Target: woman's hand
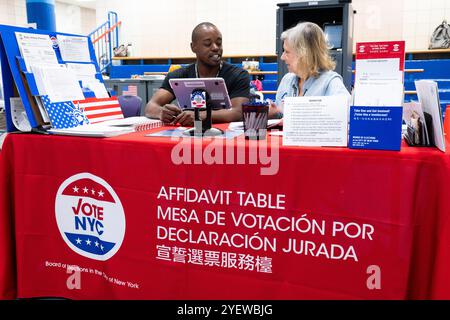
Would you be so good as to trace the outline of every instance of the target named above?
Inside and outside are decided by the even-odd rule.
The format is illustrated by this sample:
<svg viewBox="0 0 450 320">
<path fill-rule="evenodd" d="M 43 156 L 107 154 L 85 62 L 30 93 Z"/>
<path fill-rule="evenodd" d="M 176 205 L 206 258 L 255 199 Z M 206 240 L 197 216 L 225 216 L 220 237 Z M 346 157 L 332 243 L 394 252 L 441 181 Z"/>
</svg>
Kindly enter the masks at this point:
<svg viewBox="0 0 450 320">
<path fill-rule="evenodd" d="M 272 100 L 268 99 L 269 105 L 268 118 L 271 119 L 276 119 L 280 118 L 279 115 L 282 112 Z"/>
</svg>

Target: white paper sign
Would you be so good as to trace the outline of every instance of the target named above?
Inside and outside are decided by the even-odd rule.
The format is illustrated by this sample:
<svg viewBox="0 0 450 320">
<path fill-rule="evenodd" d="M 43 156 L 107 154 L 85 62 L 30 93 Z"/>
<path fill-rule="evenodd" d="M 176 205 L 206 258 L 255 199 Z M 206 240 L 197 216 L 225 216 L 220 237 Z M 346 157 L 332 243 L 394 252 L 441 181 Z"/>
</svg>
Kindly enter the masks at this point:
<svg viewBox="0 0 450 320">
<path fill-rule="evenodd" d="M 89 52 L 88 41 L 87 37 L 58 35 L 57 37 L 62 59 L 65 61 L 80 62 L 90 62 L 91 60 Z"/>
<path fill-rule="evenodd" d="M 290 146 L 347 146 L 347 132 L 348 106 L 349 102 L 347 96 L 322 96 L 318 97 L 310 96 L 305 97 L 285 97 L 284 110 L 283 145 Z"/>
<path fill-rule="evenodd" d="M 355 75 L 355 87 L 354 106 L 401 106 L 403 101 L 403 72 L 399 70 L 399 58 L 393 58 L 391 59 L 369 59 L 357 60 L 355 63 L 356 74 Z"/>
<path fill-rule="evenodd" d="M 28 72 L 31 72 L 31 65 L 36 64 L 52 64 L 57 65 L 58 61 L 50 39 L 48 35 L 38 34 L 25 33 L 15 32 L 16 37 L 21 55 L 25 61 L 26 67 Z"/>
</svg>

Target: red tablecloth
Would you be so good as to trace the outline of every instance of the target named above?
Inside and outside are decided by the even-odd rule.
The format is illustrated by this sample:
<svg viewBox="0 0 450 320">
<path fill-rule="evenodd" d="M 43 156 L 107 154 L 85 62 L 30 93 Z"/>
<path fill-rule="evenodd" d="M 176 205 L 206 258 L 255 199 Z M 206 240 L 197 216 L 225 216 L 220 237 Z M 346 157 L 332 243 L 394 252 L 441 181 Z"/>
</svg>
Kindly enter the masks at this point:
<svg viewBox="0 0 450 320">
<path fill-rule="evenodd" d="M 255 145 L 240 141 L 234 149 L 235 155 L 244 149 L 246 163 L 212 164 L 174 164 L 174 155 L 183 155 L 186 161 L 190 158 L 175 141 L 165 138 L 148 138 L 142 132 L 108 139 L 32 135 L 11 135 L 6 138 L 1 159 L 5 174 L 6 188 L 1 194 L 1 220 L 14 217 L 18 297 L 56 296 L 78 299 L 375 299 L 450 298 L 450 277 L 447 271 L 450 264 L 449 190 L 447 186 L 450 170 L 448 156 L 434 148 L 411 148 L 403 145 L 401 152 L 352 150 L 344 148 L 279 148 L 279 171 L 274 175 L 261 175 L 261 169 L 270 166 L 261 162 Z M 199 142 L 204 155 L 220 156 L 224 140 Z M 198 202 L 186 202 L 181 192 L 193 194 L 206 190 Z M 296 243 L 296 252 L 283 252 L 291 241 Z M 205 211 L 222 212 L 220 221 L 212 221 L 213 214 Z M 279 137 L 267 140 L 273 149 L 280 143 Z M 11 245 L 8 239 L 1 239 L 4 251 Z M 103 244 L 108 254 L 104 255 L 96 242 Z M 176 208 L 187 210 L 184 218 Z M 248 163 L 255 156 L 257 164 Z"/>
<path fill-rule="evenodd" d="M 11 211 L 10 205 L 11 201 L 9 195 L 8 187 L 10 182 L 6 180 L 8 175 L 5 174 L 7 169 L 6 162 L 3 158 L 3 155 L 0 149 L 0 200 L 0 249 L 0 299 L 11 299 L 16 297 L 16 287 L 14 255 L 14 234 L 12 221 L 10 213 Z"/>
</svg>

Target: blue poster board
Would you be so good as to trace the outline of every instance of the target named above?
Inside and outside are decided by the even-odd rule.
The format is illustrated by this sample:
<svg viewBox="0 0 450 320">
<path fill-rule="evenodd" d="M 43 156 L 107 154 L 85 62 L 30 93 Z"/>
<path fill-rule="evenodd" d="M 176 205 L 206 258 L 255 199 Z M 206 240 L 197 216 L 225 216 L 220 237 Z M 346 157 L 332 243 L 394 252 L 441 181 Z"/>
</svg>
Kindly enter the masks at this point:
<svg viewBox="0 0 450 320">
<path fill-rule="evenodd" d="M 5 109 L 6 113 L 7 131 L 9 132 L 18 130 L 13 125 L 10 104 L 10 98 L 15 96 L 14 91 L 15 86 L 21 98 L 29 121 L 32 128 L 36 131 L 45 130 L 46 124 L 41 116 L 34 97 L 39 95 L 39 94 L 33 74 L 27 71 L 24 59 L 21 55 L 15 33 L 17 32 L 48 35 L 54 44 L 53 48 L 59 63 L 90 63 L 94 65 L 96 70 L 96 78 L 102 83 L 104 83 L 97 61 L 93 45 L 89 37 L 85 36 L 64 33 L 52 32 L 45 30 L 40 30 L 3 25 L 0 25 L 0 58 L 4 91 Z M 56 39 L 58 35 L 84 37 L 88 39 L 90 62 L 70 61 L 63 61 L 61 55 Z M 93 92 L 84 90 L 83 93 L 86 98 L 93 97 Z"/>
</svg>

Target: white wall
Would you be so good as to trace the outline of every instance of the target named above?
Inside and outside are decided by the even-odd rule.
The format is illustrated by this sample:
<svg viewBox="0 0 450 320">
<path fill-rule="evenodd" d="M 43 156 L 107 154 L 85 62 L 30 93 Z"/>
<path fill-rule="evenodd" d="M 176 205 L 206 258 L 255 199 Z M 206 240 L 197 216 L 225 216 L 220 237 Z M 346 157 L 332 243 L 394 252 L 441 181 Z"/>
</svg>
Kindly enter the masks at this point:
<svg viewBox="0 0 450 320">
<path fill-rule="evenodd" d="M 96 18 L 96 9 L 83 8 L 79 6 L 55 1 L 55 8 L 56 28 L 58 32 L 61 32 L 77 34 L 86 35 L 93 31 L 97 27 Z"/>
<path fill-rule="evenodd" d="M 25 0 L 0 0 L 0 24 L 12 25 L 17 26 L 26 26 L 27 22 Z"/>
<path fill-rule="evenodd" d="M 186 1 L 178 0 L 148 1 L 128 0 L 125 7 L 123 1 L 117 0 L 99 0 L 97 4 L 97 22 L 105 21 L 108 9 L 118 12 L 119 18 L 123 23 L 121 34 L 122 42 L 132 42 L 135 56 L 165 56 L 178 57 L 193 56 L 189 46 L 192 29 L 200 22 L 209 21 L 217 25 L 223 34 L 224 55 L 255 54 L 273 54 L 275 50 L 274 43 L 276 28 L 276 20 L 275 16 L 276 4 L 280 0 L 247 0 L 243 1 L 235 0 L 220 1 L 212 0 L 194 0 Z"/>
<path fill-rule="evenodd" d="M 173 57 L 193 56 L 189 48 L 191 29 L 201 21 L 210 21 L 216 24 L 224 35 L 224 55 L 256 55 L 275 54 L 276 12 L 276 4 L 287 1 L 279 0 L 124 0 L 97 0 L 96 10 L 56 1 L 56 22 L 58 31 L 79 34 L 87 34 L 107 19 L 107 11 L 116 11 L 122 23 L 121 42 L 132 42 L 134 56 Z M 430 35 L 436 26 L 445 18 L 450 22 L 450 0 L 353 0 L 352 6 L 358 12 L 355 16 L 354 41 L 373 41 L 406 39 L 407 50 L 418 50 L 427 48 Z M 25 0 L 0 0 L 0 24 L 25 26 L 27 22 L 26 15 Z"/>
<path fill-rule="evenodd" d="M 276 13 L 277 3 L 286 2 L 281 0 L 164 0 L 159 1 L 121 0 L 98 0 L 97 5 L 97 23 L 105 21 L 109 10 L 116 11 L 122 23 L 121 42 L 132 42 L 134 56 L 163 57 L 167 56 L 174 57 L 192 56 L 189 46 L 191 30 L 198 23 L 206 20 L 215 23 L 223 33 L 224 41 L 224 55 L 252 54 L 256 55 L 275 54 Z M 353 0 L 352 5 L 357 12 L 355 16 L 354 37 L 355 41 L 373 41 L 406 39 L 407 50 L 418 50 L 427 48 L 430 35 L 436 26 L 445 18 L 450 21 L 450 0 Z"/>
<path fill-rule="evenodd" d="M 375 41 L 405 39 L 407 50 L 420 50 L 427 49 L 429 39 L 433 31 L 445 18 L 450 21 L 450 0 L 353 0 L 354 7 L 358 12 L 355 16 L 355 27 L 354 34 L 356 41 Z"/>
<path fill-rule="evenodd" d="M 97 26 L 95 9 L 84 8 L 74 5 L 63 3 L 56 1 L 55 4 L 55 14 L 57 31 L 71 33 L 87 35 Z M 0 0 L 0 24 L 19 26 L 27 26 L 26 1 L 24 0 Z"/>
</svg>

